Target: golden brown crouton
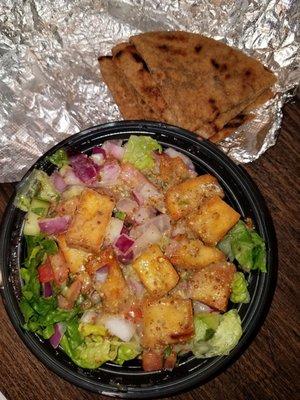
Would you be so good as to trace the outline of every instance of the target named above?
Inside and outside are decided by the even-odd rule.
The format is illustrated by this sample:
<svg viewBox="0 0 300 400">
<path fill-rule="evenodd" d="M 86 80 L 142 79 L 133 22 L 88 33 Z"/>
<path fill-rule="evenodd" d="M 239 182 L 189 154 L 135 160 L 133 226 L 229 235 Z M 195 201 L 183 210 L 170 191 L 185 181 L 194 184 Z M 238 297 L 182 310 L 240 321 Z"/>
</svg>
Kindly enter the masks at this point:
<svg viewBox="0 0 300 400">
<path fill-rule="evenodd" d="M 165 196 L 166 207 L 168 212 L 172 219 L 177 220 L 196 210 L 204 200 L 213 196 L 218 196 L 222 197 L 225 195 L 216 178 L 208 174 L 207 174 L 185 180 L 185 181 L 175 186 L 172 186 L 167 192 Z"/>
<path fill-rule="evenodd" d="M 170 258 L 171 263 L 177 268 L 190 269 L 201 269 L 206 266 L 212 263 L 220 261 L 225 260 L 225 254 L 215 247 L 207 246 L 203 244 L 200 240 L 190 240 L 184 239 L 178 241 L 179 245 L 174 251 Z"/>
<path fill-rule="evenodd" d="M 214 245 L 221 240 L 232 227 L 236 224 L 240 217 L 240 214 L 217 196 L 215 196 L 205 202 L 196 213 L 189 215 L 189 224 L 192 230 L 207 244 Z"/>
<path fill-rule="evenodd" d="M 236 270 L 234 265 L 225 261 L 224 263 L 220 263 L 212 264 L 195 273 L 190 279 L 190 286 L 189 290 L 190 298 L 202 302 L 211 307 L 222 311 L 226 311 L 227 305 L 231 290 L 231 284 Z"/>
<path fill-rule="evenodd" d="M 85 189 L 80 196 L 80 200 L 71 224 L 66 234 L 66 242 L 68 246 L 90 252 L 99 252 L 101 246 L 104 238 L 107 226 L 111 218 L 111 214 L 114 207 L 114 202 L 110 197 L 101 194 L 91 189 Z"/>
<path fill-rule="evenodd" d="M 107 248 L 102 252 L 103 256 L 98 258 L 99 262 L 97 269 L 104 267 L 108 267 L 108 274 L 106 279 L 104 283 L 94 284 L 97 290 L 102 298 L 103 304 L 106 311 L 112 313 L 117 313 L 123 310 L 127 305 L 129 294 L 128 288 L 126 282 L 119 264 L 113 252 L 112 248 Z M 96 262 L 96 258 L 93 265 L 95 268 Z"/>
<path fill-rule="evenodd" d="M 60 200 L 58 203 L 55 207 L 55 213 L 56 213 L 61 216 L 66 215 L 74 215 L 74 214 L 79 203 L 79 196 L 75 196 L 71 198 L 66 200 Z"/>
<path fill-rule="evenodd" d="M 168 189 L 170 187 L 180 183 L 189 178 L 190 178 L 190 172 L 187 166 L 182 159 L 178 157 L 172 158 L 165 154 L 161 154 L 159 157 L 159 174 L 158 178 L 160 182 L 164 189 Z"/>
<path fill-rule="evenodd" d="M 159 348 L 174 343 L 185 342 L 194 334 L 193 315 L 192 305 L 190 300 L 178 299 L 171 297 L 165 297 L 155 302 L 147 302 L 143 308 L 143 336 L 142 343 L 145 348 Z"/>
<path fill-rule="evenodd" d="M 77 273 L 84 264 L 86 263 L 89 256 L 89 253 L 73 248 L 68 247 L 66 242 L 65 235 L 66 234 L 62 234 L 57 236 L 58 245 L 62 252 L 70 269 L 71 274 L 72 273 Z"/>
<path fill-rule="evenodd" d="M 163 296 L 177 284 L 179 277 L 172 265 L 164 255 L 158 245 L 152 245 L 133 262 L 133 267 L 147 290 L 152 296 L 159 297 Z"/>
</svg>

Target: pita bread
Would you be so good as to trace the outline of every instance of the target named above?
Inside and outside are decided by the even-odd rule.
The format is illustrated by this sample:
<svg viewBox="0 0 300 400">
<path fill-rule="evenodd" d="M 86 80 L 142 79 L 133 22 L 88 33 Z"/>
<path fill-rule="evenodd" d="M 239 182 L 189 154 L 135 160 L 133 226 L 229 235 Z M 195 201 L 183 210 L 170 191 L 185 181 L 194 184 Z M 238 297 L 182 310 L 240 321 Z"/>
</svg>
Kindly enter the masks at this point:
<svg viewBox="0 0 300 400">
<path fill-rule="evenodd" d="M 214 143 L 218 143 L 235 132 L 239 128 L 249 122 L 254 118 L 254 115 L 250 114 L 246 115 L 244 114 L 240 114 L 230 121 L 219 131 L 216 134 L 208 139 Z"/>
<path fill-rule="evenodd" d="M 115 101 L 119 107 L 120 111 L 125 119 L 142 120 L 140 119 L 157 120 L 156 115 L 138 95 L 132 87 L 127 82 L 119 71 L 118 67 L 115 65 L 111 56 L 103 56 L 98 59 L 103 79 L 109 88 Z"/>
<path fill-rule="evenodd" d="M 276 77 L 258 61 L 235 49 L 231 48 L 223 43 L 199 35 L 186 32 L 151 32 L 131 37 L 130 42 L 136 47 L 137 51 L 144 60 L 150 72 L 169 108 L 176 118 L 177 124 L 192 131 L 205 132 L 208 138 L 226 125 L 229 121 L 237 115 L 276 81 Z"/>
<path fill-rule="evenodd" d="M 154 110 L 157 117 L 161 120 L 171 123 L 175 123 L 174 118 L 168 109 L 167 105 L 162 96 L 160 91 L 152 77 L 145 62 L 137 52 L 134 46 L 127 43 L 120 43 L 112 49 L 113 59 L 115 64 L 140 96 L 150 108 Z"/>
</svg>

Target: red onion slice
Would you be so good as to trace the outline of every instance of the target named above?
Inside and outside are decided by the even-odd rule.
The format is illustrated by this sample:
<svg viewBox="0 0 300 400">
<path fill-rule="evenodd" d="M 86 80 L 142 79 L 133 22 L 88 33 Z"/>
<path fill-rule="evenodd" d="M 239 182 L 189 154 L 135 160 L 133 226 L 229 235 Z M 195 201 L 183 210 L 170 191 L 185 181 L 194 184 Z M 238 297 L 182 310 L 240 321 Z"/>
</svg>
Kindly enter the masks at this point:
<svg viewBox="0 0 300 400">
<path fill-rule="evenodd" d="M 51 336 L 50 341 L 51 345 L 56 349 L 58 347 L 63 336 L 65 331 L 65 325 L 61 323 L 56 323 L 54 326 L 54 334 Z"/>
<path fill-rule="evenodd" d="M 169 156 L 169 157 L 174 158 L 178 157 L 182 159 L 182 160 L 187 166 L 190 170 L 194 171 L 195 169 L 195 167 L 193 163 L 190 158 L 183 154 L 179 152 L 172 148 L 168 148 L 163 152 Z"/>
<path fill-rule="evenodd" d="M 85 183 L 89 183 L 93 182 L 96 178 L 99 170 L 99 167 L 85 154 L 80 153 L 71 157 L 70 161 L 75 174 L 81 181 Z"/>
<path fill-rule="evenodd" d="M 108 274 L 109 270 L 108 269 L 109 267 L 107 266 L 105 266 L 99 269 L 95 272 L 95 278 L 96 282 L 100 283 L 104 283 L 106 281 Z"/>
<path fill-rule="evenodd" d="M 125 234 L 121 234 L 115 243 L 115 247 L 123 254 L 127 253 L 129 249 L 133 246 L 134 242 L 134 240 Z"/>
<path fill-rule="evenodd" d="M 67 185 L 65 181 L 61 175 L 56 171 L 51 175 L 51 179 L 53 183 L 53 184 L 57 191 L 61 193 L 62 192 L 66 189 Z"/>
<path fill-rule="evenodd" d="M 56 234 L 61 233 L 67 230 L 69 226 L 71 221 L 71 217 L 66 215 L 65 216 L 61 216 L 52 218 L 47 218 L 38 220 L 38 223 L 41 231 L 48 234 Z"/>
<path fill-rule="evenodd" d="M 133 261 L 134 255 L 133 251 L 131 249 L 125 254 L 123 254 L 121 253 L 117 255 L 118 261 L 123 264 L 129 264 Z"/>
<path fill-rule="evenodd" d="M 43 297 L 47 298 L 52 296 L 53 293 L 51 283 L 49 282 L 44 282 L 46 283 L 42 283 L 43 295 Z"/>
<path fill-rule="evenodd" d="M 125 150 L 122 146 L 121 147 L 122 141 L 107 141 L 103 143 L 102 148 L 103 149 L 105 150 L 106 154 L 111 156 L 117 159 L 118 160 L 122 160 Z"/>
<path fill-rule="evenodd" d="M 93 154 L 101 154 L 105 160 L 106 157 L 106 153 L 105 150 L 101 147 L 99 146 L 95 146 L 94 148 L 93 146 L 92 153 Z"/>
</svg>

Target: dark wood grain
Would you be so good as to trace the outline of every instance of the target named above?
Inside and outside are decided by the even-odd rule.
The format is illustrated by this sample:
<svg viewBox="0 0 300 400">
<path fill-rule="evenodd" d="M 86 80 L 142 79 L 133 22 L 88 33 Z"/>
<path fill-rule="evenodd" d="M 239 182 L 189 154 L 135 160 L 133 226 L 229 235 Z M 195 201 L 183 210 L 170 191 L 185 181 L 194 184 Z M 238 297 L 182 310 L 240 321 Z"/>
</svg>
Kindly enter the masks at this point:
<svg viewBox="0 0 300 400">
<path fill-rule="evenodd" d="M 272 306 L 265 322 L 259 333 L 249 348 L 233 366 L 210 382 L 185 394 L 172 397 L 173 400 L 203 400 L 212 399 L 233 400 L 296 399 L 299 392 L 298 378 L 299 362 L 299 329 L 299 310 L 297 306 L 297 296 L 299 288 L 299 268 L 297 264 L 299 257 L 299 242 L 297 242 L 297 234 L 299 226 L 299 155 L 300 149 L 298 132 L 300 124 L 299 101 L 285 107 L 282 128 L 276 145 L 270 149 L 258 160 L 245 167 L 259 187 L 265 197 L 273 218 L 277 234 L 279 249 L 279 259 L 278 282 Z M 34 400 L 47 399 L 64 400 L 83 399 L 90 400 L 94 399 L 103 400 L 108 398 L 90 393 L 73 386 L 45 368 L 27 349 L 15 332 L 1 303 L 0 310 L 0 326 L 1 330 L 0 343 L 0 389 L 8 400 Z M 0 217 L 13 189 L 13 184 L 1 184 L 0 189 Z"/>
</svg>

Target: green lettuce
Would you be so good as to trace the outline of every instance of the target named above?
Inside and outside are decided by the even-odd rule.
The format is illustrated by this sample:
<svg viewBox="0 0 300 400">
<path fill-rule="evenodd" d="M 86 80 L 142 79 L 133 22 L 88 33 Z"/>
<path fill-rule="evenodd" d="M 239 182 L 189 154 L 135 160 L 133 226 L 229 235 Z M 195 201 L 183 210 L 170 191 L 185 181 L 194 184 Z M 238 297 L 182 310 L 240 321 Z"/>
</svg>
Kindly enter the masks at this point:
<svg viewBox="0 0 300 400">
<path fill-rule="evenodd" d="M 34 236 L 25 236 L 27 248 L 27 256 L 24 262 L 24 266 L 20 270 L 20 274 L 23 281 L 22 290 L 22 296 L 19 305 L 25 321 L 24 328 L 29 331 L 37 333 L 47 340 L 54 332 L 54 324 L 60 322 L 66 322 L 72 319 L 77 314 L 78 310 L 74 308 L 70 311 L 58 308 L 57 299 L 52 296 L 45 299 L 41 294 L 41 286 L 38 277 L 37 268 L 45 259 L 48 254 L 55 254 L 58 249 L 55 240 L 44 238 L 42 234 Z"/>
<path fill-rule="evenodd" d="M 266 248 L 264 240 L 253 230 L 249 229 L 243 221 L 239 221 L 229 232 L 222 241 L 218 243 L 218 248 L 226 254 L 232 262 L 235 258 L 241 267 L 246 271 L 254 270 L 257 269 L 263 272 L 266 272 Z"/>
<path fill-rule="evenodd" d="M 219 323 L 216 329 L 207 341 L 204 335 L 200 336 L 200 340 L 194 339 L 191 344 L 192 350 L 196 357 L 200 358 L 204 358 L 216 356 L 220 356 L 229 354 L 232 349 L 236 346 L 239 340 L 242 335 L 241 321 L 237 311 L 233 309 L 224 314 L 219 316 Z M 205 329 L 209 329 L 208 327 Z"/>
<path fill-rule="evenodd" d="M 197 342 L 210 339 L 212 337 L 218 326 L 220 321 L 220 315 L 216 313 L 199 313 L 194 316 L 195 338 Z"/>
<path fill-rule="evenodd" d="M 135 358 L 140 354 L 141 350 L 138 344 L 133 342 L 129 342 L 127 343 L 122 343 L 118 346 L 117 357 L 114 361 L 117 364 L 122 365 L 124 362 Z"/>
<path fill-rule="evenodd" d="M 67 323 L 66 331 L 62 339 L 60 344 L 63 349 L 73 361 L 77 365 L 83 368 L 93 369 L 97 368 L 107 361 L 112 361 L 120 365 L 121 365 L 126 361 L 134 358 L 141 352 L 139 345 L 132 342 L 124 343 L 117 339 L 105 337 L 102 330 L 92 329 L 90 323 L 88 327 L 91 334 L 87 336 L 85 336 L 88 332 L 82 329 L 82 324 L 78 325 L 78 320 L 75 318 Z"/>
<path fill-rule="evenodd" d="M 162 147 L 157 141 L 150 137 L 146 136 L 138 136 L 132 135 L 129 139 L 125 146 L 125 151 L 123 161 L 130 163 L 138 169 L 142 170 L 151 169 L 154 165 L 153 151 L 157 150 L 160 152 L 162 151 Z"/>
<path fill-rule="evenodd" d="M 64 165 L 68 165 L 69 162 L 67 154 L 65 150 L 61 149 L 60 149 L 50 156 L 47 157 L 50 162 L 60 168 L 64 166 Z"/>
<path fill-rule="evenodd" d="M 234 303 L 249 303 L 250 299 L 250 296 L 247 288 L 248 284 L 242 272 L 236 272 L 234 275 L 233 281 L 231 285 L 231 293 L 230 300 Z"/>
</svg>

